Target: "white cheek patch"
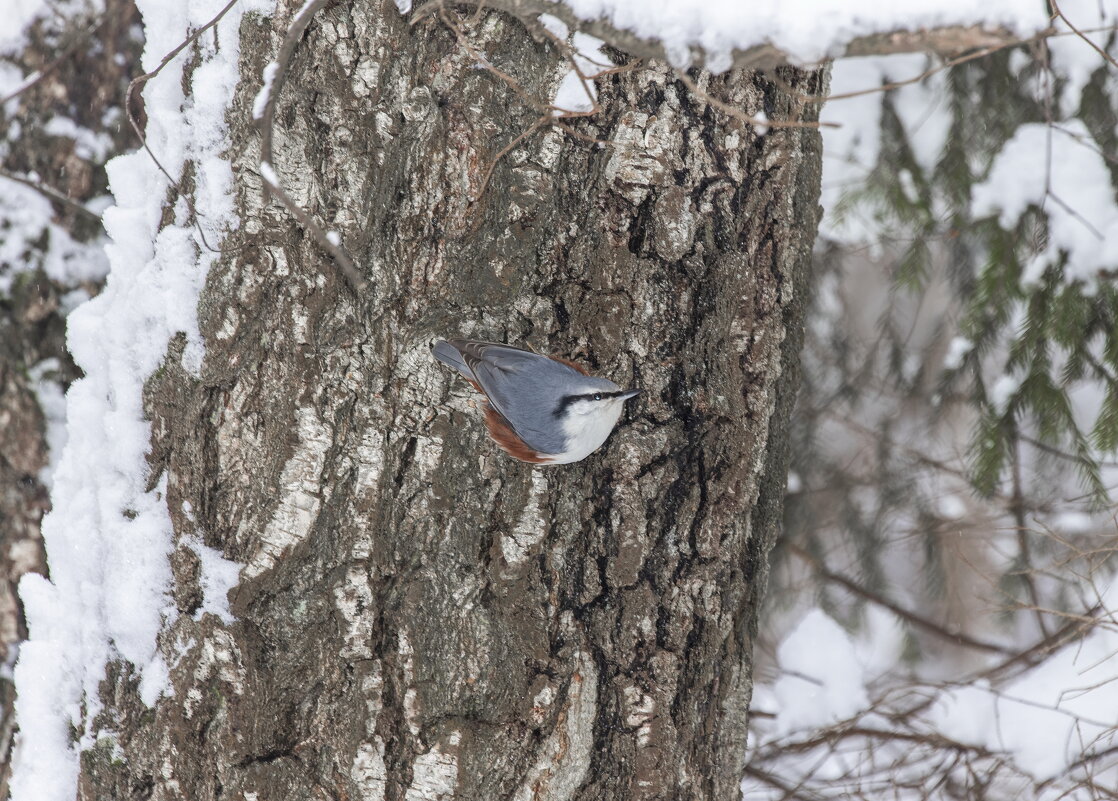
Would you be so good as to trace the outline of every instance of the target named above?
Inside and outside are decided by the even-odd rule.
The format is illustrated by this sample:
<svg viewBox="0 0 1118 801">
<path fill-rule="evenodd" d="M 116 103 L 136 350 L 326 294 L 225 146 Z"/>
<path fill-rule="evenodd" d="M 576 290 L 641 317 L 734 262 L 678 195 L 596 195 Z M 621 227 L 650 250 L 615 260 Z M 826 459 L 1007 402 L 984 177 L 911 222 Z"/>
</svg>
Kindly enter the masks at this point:
<svg viewBox="0 0 1118 801">
<path fill-rule="evenodd" d="M 584 416 L 594 411 L 594 404 L 584 400 L 580 400 L 571 404 L 570 409 L 571 413 L 576 416 Z"/>
</svg>

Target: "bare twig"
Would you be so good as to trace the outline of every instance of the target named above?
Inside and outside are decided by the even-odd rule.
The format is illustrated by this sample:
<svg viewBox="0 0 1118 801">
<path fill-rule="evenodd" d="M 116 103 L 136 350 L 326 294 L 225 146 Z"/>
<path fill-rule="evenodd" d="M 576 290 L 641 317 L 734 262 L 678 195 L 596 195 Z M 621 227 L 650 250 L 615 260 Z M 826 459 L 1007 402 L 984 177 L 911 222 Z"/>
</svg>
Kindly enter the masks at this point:
<svg viewBox="0 0 1118 801">
<path fill-rule="evenodd" d="M 546 123 L 548 118 L 544 116 L 536 120 L 531 126 L 516 137 L 496 154 L 488 167 L 472 200 L 474 202 L 478 201 L 483 195 L 494 170 L 501 159 L 521 142 L 530 136 Z"/>
<path fill-rule="evenodd" d="M 850 98 L 892 90 L 919 82 L 937 73 L 968 62 L 988 56 L 1003 49 L 1025 43 L 1030 39 L 1010 42 L 988 47 L 938 64 L 910 78 L 886 83 L 879 86 L 860 90 L 823 96 L 807 96 L 802 99 L 806 103 L 821 103 Z"/>
<path fill-rule="evenodd" d="M 675 69 L 676 76 L 693 94 L 697 95 L 700 99 L 732 117 L 753 126 L 763 126 L 773 128 L 819 128 L 823 127 L 834 128 L 840 127 L 838 123 L 810 121 L 757 119 L 746 114 L 736 107 L 714 97 L 701 88 L 682 70 Z"/>
<path fill-rule="evenodd" d="M 101 218 L 83 205 L 54 188 L 25 176 L 14 173 L 0 166 L 0 177 L 26 186 L 38 192 L 50 200 L 61 204 L 90 220 L 99 223 Z"/>
<path fill-rule="evenodd" d="M 1105 160 L 1113 164 L 1118 164 L 1118 156 L 1103 150 L 1091 139 L 1070 128 L 1064 126 L 1054 121 L 1048 121 L 1050 127 L 1063 133 L 1071 138 L 1081 145 L 1091 150 Z"/>
<path fill-rule="evenodd" d="M 528 105 L 542 113 L 550 109 L 549 104 L 542 103 L 530 93 L 513 77 L 491 63 L 487 56 L 475 47 L 469 40 L 464 30 L 453 18 L 443 5 L 440 0 L 436 0 L 439 19 L 450 28 L 455 35 L 458 42 L 485 70 L 496 77 L 508 86 Z"/>
<path fill-rule="evenodd" d="M 1012 650 L 998 644 L 977 639 L 963 633 L 951 631 L 938 624 L 904 608 L 874 592 L 829 569 L 805 549 L 797 544 L 789 544 L 790 551 L 813 567 L 820 576 L 826 580 L 838 584 L 859 597 L 881 606 L 912 625 L 945 640 L 979 650 L 1006 655 L 1014 654 Z"/>
<path fill-rule="evenodd" d="M 522 142 L 546 125 L 558 128 L 576 138 L 595 144 L 609 144 L 603 140 L 589 136 L 570 127 L 563 120 L 590 116 L 601 110 L 588 85 L 589 77 L 582 73 L 568 45 L 538 23 L 521 20 L 528 30 L 551 40 L 566 58 L 578 76 L 592 105 L 590 111 L 576 112 L 562 109 L 550 103 L 542 102 L 531 94 L 512 76 L 493 65 L 487 57 L 470 42 L 466 32 L 447 9 L 443 0 L 432 0 L 417 11 L 412 21 L 413 25 L 427 13 L 436 13 L 439 18 L 455 35 L 458 42 L 475 61 L 513 90 L 525 104 L 540 113 L 540 117 L 496 154 L 486 171 L 471 202 L 477 202 L 482 197 L 494 170 L 501 159 Z M 601 71 L 600 75 L 613 74 L 633 69 L 631 65 Z M 479 10 L 485 6 L 484 0 L 475 0 Z"/>
<path fill-rule="evenodd" d="M 270 194 L 277 199 L 310 235 L 321 246 L 331 255 L 355 291 L 361 294 L 368 290 L 368 283 L 343 249 L 325 229 L 321 227 L 313 217 L 303 209 L 284 191 L 273 168 L 266 161 L 260 164 L 260 173 Z"/>
<path fill-rule="evenodd" d="M 802 782 L 798 785 L 789 784 L 776 775 L 750 764 L 745 767 L 745 774 L 750 776 L 781 791 L 783 799 L 800 799 L 804 801 L 819 801 L 823 797 L 813 792 L 806 793 L 802 791 Z"/>
<path fill-rule="evenodd" d="M 1112 56 L 1090 39 L 1066 17 L 1056 0 L 1050 0 L 1050 4 L 1055 16 L 1062 20 L 1076 35 L 1088 44 L 1108 62 L 1114 67 L 1118 67 L 1118 62 Z"/>
<path fill-rule="evenodd" d="M 1083 467 L 1088 467 L 1092 465 L 1085 457 L 1078 455 L 1069 453 L 1049 444 L 1023 434 L 1020 434 L 1020 439 L 1034 447 L 1056 457 L 1065 459 Z M 1098 464 L 1102 466 L 1113 467 L 1118 467 L 1118 461 L 1099 459 Z"/>
<path fill-rule="evenodd" d="M 270 164 L 274 164 L 273 147 L 273 127 L 276 102 L 286 81 L 290 62 L 303 34 L 315 15 L 330 0 L 312 0 L 302 7 L 291 23 L 274 61 L 276 67 L 273 80 L 258 123 L 261 134 L 261 161 Z"/>
<path fill-rule="evenodd" d="M 1015 531 L 1022 568 L 1019 572 L 1028 593 L 1041 634 L 1047 637 L 1049 633 L 1044 616 L 1039 610 L 1040 605 L 1039 594 L 1032 572 L 1032 568 L 1026 514 L 1027 505 L 1024 496 L 1021 469 L 1019 443 L 1017 437 L 1013 435 L 1011 460 L 1012 476 L 1012 495 L 1010 503 L 1010 510 L 1014 518 Z M 1017 427 L 1014 423 L 1014 434 Z"/>
<path fill-rule="evenodd" d="M 805 740 L 782 740 L 775 744 L 782 752 L 796 751 L 800 752 L 809 751 L 823 745 L 832 744 L 837 740 L 858 737 L 887 741 L 892 740 L 927 745 L 939 748 L 971 752 L 976 755 L 984 757 L 993 756 L 991 752 L 982 746 L 965 743 L 947 736 L 934 732 L 882 728 L 871 725 L 860 725 L 857 719 L 842 722 L 827 728 Z"/>
<path fill-rule="evenodd" d="M 204 246 L 215 253 L 221 253 L 222 249 L 214 248 L 209 244 L 201 227 L 200 220 L 190 194 L 181 192 L 181 182 L 173 178 L 152 150 L 133 112 L 132 103 L 133 93 L 159 74 L 177 55 L 194 42 L 208 30 L 216 25 L 232 8 L 239 0 L 231 0 L 209 21 L 184 40 L 164 57 L 155 69 L 132 80 L 127 88 L 125 96 L 125 109 L 130 124 L 140 141 L 143 147 L 157 167 L 180 196 L 184 197 L 191 212 L 195 226 Z"/>
<path fill-rule="evenodd" d="M 855 37 L 844 48 L 844 55 L 865 55 L 928 51 L 951 54 L 1006 42 L 1015 43 L 1020 40 L 1006 29 L 989 30 L 980 25 L 972 26 L 951 26 L 915 31 L 901 30 Z M 644 37 L 614 25 L 606 19 L 586 20 L 580 18 L 566 5 L 545 0 L 484 0 L 486 6 L 523 19 L 533 19 L 542 13 L 551 14 L 570 27 L 591 34 L 636 57 L 671 63 L 663 44 L 657 40 Z M 742 50 L 734 50 L 731 55 L 733 68 L 767 69 L 791 63 L 788 56 L 778 48 L 767 43 Z M 431 8 L 444 6 L 444 0 L 432 0 L 416 9 L 415 15 L 430 13 Z M 691 47 L 696 63 L 701 64 L 706 56 L 700 46 Z"/>
<path fill-rule="evenodd" d="M 330 0 L 310 0 L 300 10 L 291 22 L 274 62 L 271 85 L 266 90 L 263 106 L 258 116 L 258 123 L 261 134 L 261 171 L 266 192 L 279 201 L 317 243 L 321 247 L 329 253 L 355 291 L 362 295 L 370 286 L 341 244 L 340 238 L 331 236 L 307 211 L 303 209 L 284 191 L 274 168 L 273 142 L 274 120 L 276 102 L 286 81 L 291 60 L 307 28 L 314 17 Z"/>
<path fill-rule="evenodd" d="M 87 26 L 74 32 L 62 47 L 62 52 L 46 66 L 34 72 L 25 78 L 22 82 L 6 95 L 0 98 L 0 107 L 32 88 L 51 74 L 74 55 L 80 46 L 89 41 L 108 20 L 107 15 L 103 15 Z"/>
<path fill-rule="evenodd" d="M 1097 604 L 1083 615 L 1070 619 L 1060 628 L 1031 646 L 1014 654 L 1008 659 L 991 668 L 982 671 L 978 677 L 991 678 L 1001 675 L 1011 668 L 1023 664 L 1027 667 L 1035 665 L 1039 659 L 1071 642 L 1080 638 L 1086 630 L 1097 623 L 1097 618 L 1106 610 L 1102 604 Z"/>
<path fill-rule="evenodd" d="M 1046 196 L 1050 198 L 1068 214 L 1079 221 L 1082 225 L 1090 231 L 1093 236 L 1101 242 L 1105 240 L 1104 234 L 1099 231 L 1097 227 L 1058 196 L 1048 187 L 1046 190 Z M 1053 126 L 1049 126 L 1049 137 Z"/>
<path fill-rule="evenodd" d="M 1033 44 L 1072 34 L 1048 29 L 1027 38 L 999 42 L 939 63 L 910 78 L 890 82 L 860 90 L 823 96 L 813 95 L 800 98 L 806 103 L 821 103 L 857 97 L 896 89 L 922 81 L 939 72 L 991 55 L 1007 48 Z M 1104 29 L 1094 29 L 1090 32 Z"/>
</svg>

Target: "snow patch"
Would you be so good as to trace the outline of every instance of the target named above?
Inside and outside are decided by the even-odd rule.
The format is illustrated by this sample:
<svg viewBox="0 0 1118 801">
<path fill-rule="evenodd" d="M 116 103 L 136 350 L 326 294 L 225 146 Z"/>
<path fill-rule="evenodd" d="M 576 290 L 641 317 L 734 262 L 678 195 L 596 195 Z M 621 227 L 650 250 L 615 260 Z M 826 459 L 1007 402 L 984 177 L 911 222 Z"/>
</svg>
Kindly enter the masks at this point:
<svg viewBox="0 0 1118 801">
<path fill-rule="evenodd" d="M 947 352 L 944 357 L 943 366 L 945 370 L 957 370 L 962 364 L 966 356 L 973 350 L 974 346 L 973 342 L 966 338 L 961 336 L 955 336 L 949 344 Z"/>
<path fill-rule="evenodd" d="M 1106 624 L 1094 627 L 1090 633 L 1006 686 L 994 688 L 985 682 L 944 693 L 928 714 L 937 731 L 955 739 L 1014 754 L 1014 762 L 1039 780 L 1060 776 L 1072 762 L 1092 753 L 1102 753 L 1116 745 L 1112 710 L 1118 707 L 1118 682 L 1114 678 L 1113 657 L 1118 650 L 1118 633 Z M 1102 600 L 1104 608 L 1113 609 L 1118 601 L 1118 582 L 1112 582 Z"/>
<path fill-rule="evenodd" d="M 114 158 L 106 167 L 116 205 L 104 211 L 109 273 L 103 293 L 74 310 L 68 321 L 68 346 L 86 376 L 73 384 L 66 398 L 67 442 L 53 475 L 53 507 L 42 526 L 51 580 L 28 574 L 20 583 L 30 635 L 15 669 L 19 734 L 14 753 L 11 792 L 14 801 L 69 801 L 77 795 L 78 753 L 96 742 L 92 723 L 101 708 L 99 688 L 109 660 L 126 659 L 139 672 L 141 700 L 152 704 L 167 688 L 167 666 L 156 648 L 156 636 L 174 610 L 169 596 L 172 526 L 166 505 L 166 476 L 151 491 L 147 458 L 151 431 L 141 404 L 144 382 L 162 363 L 170 338 L 185 332 L 194 364 L 200 362 L 202 347 L 196 320 L 197 298 L 214 256 L 202 247 L 181 203 L 172 222 L 160 227 L 167 182 L 146 153 Z M 196 57 L 200 63 L 188 96 L 183 90 L 181 73 L 172 66 L 148 82 L 144 90 L 148 143 L 173 176 L 190 160 L 196 166 L 197 208 L 213 244 L 220 244 L 222 231 L 233 226 L 230 165 L 220 156 L 228 147 L 225 117 L 238 77 L 238 31 L 243 13 L 265 8 L 259 0 L 235 6 L 212 31 L 198 39 Z M 215 0 L 173 3 L 144 0 L 138 3 L 145 25 L 144 70 L 152 70 L 165 55 L 222 8 Z M 43 264 L 51 278 L 67 283 L 104 275 L 104 263 L 77 254 Z M 3 214 L 34 212 L 37 220 L 50 220 L 47 202 L 27 189 L 5 183 L 0 198 Z M 0 260 L 19 244 L 4 237 Z M 49 228 L 50 237 L 66 245 L 62 231 Z M 30 232 L 35 220 L 14 229 Z"/>
<path fill-rule="evenodd" d="M 49 491 L 53 488 L 53 475 L 58 465 L 67 439 L 65 419 L 66 401 L 58 375 L 61 368 L 60 360 L 52 357 L 39 362 L 28 371 L 38 404 L 44 415 L 45 429 L 45 437 L 48 448 L 48 464 L 41 469 L 38 478 Z"/>
<path fill-rule="evenodd" d="M 572 38 L 573 51 L 571 55 L 574 65 L 563 77 L 552 100 L 552 116 L 561 116 L 565 114 L 590 112 L 596 107 L 597 91 L 593 80 L 610 69 L 615 65 L 601 50 L 605 41 L 577 31 Z M 541 15 L 540 20 L 547 29 L 565 41 L 567 37 L 566 32 L 561 36 L 556 32 L 567 28 L 562 22 L 552 17 L 553 22 L 549 23 L 543 20 L 551 15 Z"/>
<path fill-rule="evenodd" d="M 45 0 L 5 0 L 4 7 L 4 23 L 0 28 L 0 54 L 13 54 L 22 50 L 26 42 L 25 36 L 27 29 L 39 19 L 52 13 L 52 5 Z"/>
<path fill-rule="evenodd" d="M 821 610 L 817 608 L 810 611 L 780 645 L 777 653 L 782 673 L 773 688 L 777 707 L 775 729 L 782 734 L 809 727 L 826 726 L 853 716 L 869 704 L 863 680 L 863 670 L 849 636 L 838 624 Z"/>
<path fill-rule="evenodd" d="M 898 54 L 894 55 L 838 59 L 832 66 L 830 98 L 821 111 L 821 121 L 838 125 L 821 129 L 824 143 L 824 164 L 821 203 L 826 211 L 820 225 L 819 237 L 847 243 L 876 243 L 880 233 L 880 224 L 866 203 L 838 214 L 843 194 L 862 186 L 878 162 L 880 153 L 883 85 L 910 79 L 925 72 L 929 66 L 928 57 L 921 54 Z M 919 82 L 905 85 L 892 91 L 890 97 L 917 163 L 927 175 L 942 155 L 951 122 L 950 113 L 937 113 L 943 106 L 947 74 L 940 72 Z M 916 197 L 918 190 L 910 174 L 905 191 L 911 199 Z"/>
<path fill-rule="evenodd" d="M 744 5 L 736 0 L 565 0 L 564 4 L 583 20 L 607 19 L 615 28 L 628 30 L 645 39 L 661 41 L 673 66 L 687 68 L 697 47 L 706 53 L 706 66 L 714 71 L 730 68 L 732 52 L 770 43 L 801 64 L 815 63 L 827 57 L 839 55 L 847 43 L 859 37 L 879 33 L 956 25 L 1006 28 L 1023 38 L 1046 28 L 1049 22 L 1043 4 L 1023 4 L 1017 0 L 990 0 L 980 4 L 965 0 L 911 0 L 905 3 L 884 4 L 867 0 L 788 0 L 778 3 Z"/>
<path fill-rule="evenodd" d="M 74 140 L 75 154 L 83 159 L 99 162 L 104 162 L 107 156 L 111 152 L 113 145 L 111 137 L 105 132 L 97 133 L 79 125 L 71 119 L 55 115 L 47 121 L 43 129 L 47 135 Z"/>
<path fill-rule="evenodd" d="M 25 185 L 0 177 L 0 296 L 9 295 L 14 281 L 18 275 L 41 268 L 50 279 L 64 285 L 74 285 L 85 281 L 98 282 L 106 276 L 109 266 L 100 242 L 85 244 L 76 241 L 60 226 L 53 223 L 54 213 L 50 202 L 38 192 Z"/>
<path fill-rule="evenodd" d="M 549 33 L 564 41 L 568 38 L 570 31 L 569 27 L 560 19 L 550 14 L 540 14 L 537 19 Z"/>
<path fill-rule="evenodd" d="M 1022 381 L 1020 377 L 1009 374 L 1004 374 L 996 379 L 990 390 L 989 397 L 990 403 L 999 415 L 1005 412 L 1009 403 L 1020 388 Z"/>
<path fill-rule="evenodd" d="M 1045 43 L 1054 68 L 1067 82 L 1060 95 L 1060 112 L 1067 117 L 1074 115 L 1079 107 L 1082 91 L 1096 71 L 1109 69 L 1091 45 L 1073 32 L 1063 18 L 1057 17 L 1052 20 L 1053 29 L 1063 34 L 1048 38 Z M 1094 31 L 1086 35 L 1101 46 L 1105 46 L 1109 34 L 1105 32 L 1107 28 L 1113 28 L 1118 20 L 1118 5 L 1111 0 L 1060 0 L 1059 9 L 1081 32 Z"/>
<path fill-rule="evenodd" d="M 252 111 L 253 120 L 258 120 L 262 119 L 266 107 L 271 96 L 272 86 L 277 72 L 279 68 L 278 62 L 273 61 L 266 65 L 262 72 L 262 79 L 263 83 L 261 88 L 254 99 Z"/>
<path fill-rule="evenodd" d="M 1011 231 L 1029 207 L 1042 208 L 1048 217 L 1046 246 L 1036 255 L 1022 282 L 1027 286 L 1038 281 L 1044 270 L 1059 263 L 1061 254 L 1068 255 L 1063 277 L 1068 281 L 1084 281 L 1088 292 L 1096 286 L 1100 271 L 1111 269 L 1118 261 L 1118 208 L 1106 163 L 1082 121 L 1076 119 L 1065 122 L 1058 128 L 1040 123 L 1022 125 L 1000 151 L 985 181 L 975 186 L 972 193 L 972 211 L 976 218 L 997 215 L 1001 228 Z"/>
<path fill-rule="evenodd" d="M 205 613 L 216 615 L 226 626 L 236 621 L 229 607 L 228 593 L 239 584 L 240 572 L 243 567 L 241 563 L 225 559 L 221 552 L 206 545 L 196 536 L 182 537 L 181 543 L 192 550 L 199 559 L 200 571 L 200 583 L 203 596 L 202 604 L 194 614 L 194 620 L 200 620 Z M 184 501 L 184 512 L 189 513 L 187 509 L 188 503 Z"/>
</svg>

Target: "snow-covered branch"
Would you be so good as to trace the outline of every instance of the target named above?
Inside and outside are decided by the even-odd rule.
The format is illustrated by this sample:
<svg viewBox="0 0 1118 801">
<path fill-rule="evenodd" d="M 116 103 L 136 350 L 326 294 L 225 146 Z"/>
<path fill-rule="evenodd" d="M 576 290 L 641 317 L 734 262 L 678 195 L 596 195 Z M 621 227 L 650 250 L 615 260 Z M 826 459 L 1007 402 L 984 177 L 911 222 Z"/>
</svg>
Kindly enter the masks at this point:
<svg viewBox="0 0 1118 801">
<path fill-rule="evenodd" d="M 636 57 L 663 60 L 677 67 L 703 66 L 717 73 L 733 67 L 768 69 L 787 64 L 805 65 L 836 57 L 922 52 L 951 56 L 970 50 L 1008 44 L 1030 38 L 1049 30 L 1049 22 L 1039 2 L 1033 13 L 1005 0 L 981 4 L 916 2 L 903 4 L 892 11 L 875 3 L 871 13 L 858 2 L 824 2 L 809 12 L 797 4 L 779 4 L 744 15 L 734 3 L 683 2 L 652 10 L 637 0 L 486 0 L 485 5 L 529 20 L 548 13 L 572 28 L 592 35 Z M 417 13 L 446 4 L 443 0 L 433 0 L 417 9 Z"/>
</svg>

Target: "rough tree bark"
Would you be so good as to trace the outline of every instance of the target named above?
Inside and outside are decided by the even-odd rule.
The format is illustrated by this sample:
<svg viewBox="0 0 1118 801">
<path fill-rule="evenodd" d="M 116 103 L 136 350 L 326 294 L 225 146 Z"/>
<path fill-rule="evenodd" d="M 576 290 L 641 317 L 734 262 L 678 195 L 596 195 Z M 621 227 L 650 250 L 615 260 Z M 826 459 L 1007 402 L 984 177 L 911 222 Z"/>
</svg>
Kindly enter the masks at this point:
<svg viewBox="0 0 1118 801">
<path fill-rule="evenodd" d="M 247 18 L 242 40 L 242 83 L 231 115 L 241 228 L 210 275 L 200 311 L 207 352 L 200 381 L 181 370 L 174 348 L 144 394 L 153 427 L 152 482 L 164 474 L 177 538 L 195 535 L 245 566 L 232 599 L 236 623 L 183 613 L 162 638 L 175 692 L 147 710 L 128 667 L 116 664 L 105 683 L 102 719 L 122 750 L 96 748 L 83 755 L 81 798 L 596 799 L 735 799 L 743 770 L 753 634 L 771 544 L 779 526 L 787 458 L 784 435 L 796 386 L 810 247 L 816 231 L 821 142 L 810 127 L 757 131 L 710 108 L 661 64 L 651 63 L 599 80 L 601 112 L 569 125 L 606 146 L 545 126 L 498 160 L 483 193 L 484 176 L 503 148 L 540 115 L 476 58 L 438 14 L 413 26 L 390 2 L 335 4 L 315 17 L 300 47 L 277 111 L 275 167 L 296 200 L 341 234 L 372 284 L 359 298 L 284 210 L 263 200 L 250 102 L 291 18 Z M 428 356 L 431 341 L 451 334 L 505 340 L 564 355 L 643 393 L 602 451 L 575 465 L 539 469 L 510 460 L 485 439 L 471 389 Z M 547 100 L 567 66 L 550 43 L 535 41 L 517 19 L 494 11 L 447 10 L 473 45 L 533 96 Z M 714 96 L 774 120 L 801 113 L 790 98 L 825 91 L 823 72 L 781 69 L 774 78 L 743 70 L 721 77 L 692 74 Z M 179 611 L 192 614 L 200 604 L 197 557 L 180 545 L 173 557 Z"/>
</svg>

